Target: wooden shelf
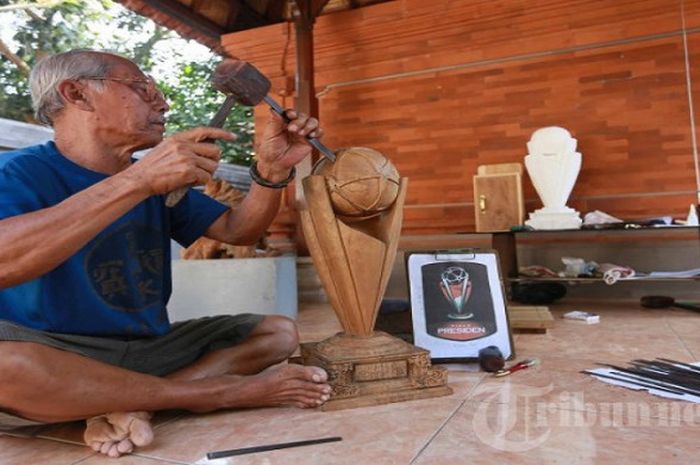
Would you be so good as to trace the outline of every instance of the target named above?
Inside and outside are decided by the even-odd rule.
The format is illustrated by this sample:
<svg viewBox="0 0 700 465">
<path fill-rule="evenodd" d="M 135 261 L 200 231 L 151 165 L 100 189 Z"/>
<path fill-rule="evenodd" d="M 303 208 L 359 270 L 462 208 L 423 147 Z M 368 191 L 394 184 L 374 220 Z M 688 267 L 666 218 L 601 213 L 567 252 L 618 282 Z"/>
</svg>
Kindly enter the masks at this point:
<svg viewBox="0 0 700 465">
<path fill-rule="evenodd" d="M 623 247 L 635 243 L 651 240 L 687 241 L 694 253 L 700 249 L 700 227 L 691 227 L 676 226 L 672 227 L 658 227 L 627 229 L 602 229 L 543 231 L 493 232 L 491 236 L 491 246 L 498 251 L 501 270 L 505 282 L 510 284 L 543 282 L 574 283 L 605 283 L 602 277 L 589 278 L 537 277 L 520 276 L 517 253 L 519 245 L 538 246 L 544 246 L 556 243 L 574 243 L 578 242 L 595 243 L 616 243 Z M 690 277 L 655 277 L 641 275 L 617 280 L 613 284 L 624 283 L 641 283 L 646 282 L 681 283 L 695 282 L 700 281 L 700 276 Z"/>
</svg>

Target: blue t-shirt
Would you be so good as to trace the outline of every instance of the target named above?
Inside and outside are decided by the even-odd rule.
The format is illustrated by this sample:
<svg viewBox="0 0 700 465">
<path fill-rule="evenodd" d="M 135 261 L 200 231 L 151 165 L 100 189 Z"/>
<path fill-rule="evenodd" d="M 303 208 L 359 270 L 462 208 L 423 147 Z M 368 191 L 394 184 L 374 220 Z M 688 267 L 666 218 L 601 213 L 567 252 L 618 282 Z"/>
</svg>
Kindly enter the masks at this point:
<svg viewBox="0 0 700 465">
<path fill-rule="evenodd" d="M 0 290 L 0 319 L 14 322 L 27 327 L 58 333 L 136 337 L 166 334 L 170 328 L 166 308 L 171 292 L 170 237 L 186 247 L 195 241 L 228 207 L 190 188 L 184 199 L 173 208 L 166 208 L 163 195 L 149 197 L 112 223 L 72 256 L 53 270 L 35 279 L 16 286 Z M 81 167 L 63 156 L 52 141 L 46 144 L 0 154 L 0 220 L 53 206 L 109 176 Z M 1 247 L 12 247 L 11 243 Z"/>
</svg>

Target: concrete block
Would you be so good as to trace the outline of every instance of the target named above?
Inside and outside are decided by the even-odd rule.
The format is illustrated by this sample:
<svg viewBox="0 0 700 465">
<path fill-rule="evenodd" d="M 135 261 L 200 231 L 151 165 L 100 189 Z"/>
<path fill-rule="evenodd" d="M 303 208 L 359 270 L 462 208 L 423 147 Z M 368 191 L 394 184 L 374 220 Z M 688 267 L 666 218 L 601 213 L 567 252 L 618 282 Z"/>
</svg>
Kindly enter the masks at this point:
<svg viewBox="0 0 700 465">
<path fill-rule="evenodd" d="M 294 255 L 268 258 L 198 260 L 173 260 L 173 291 L 168 307 L 171 322 L 206 316 L 244 313 L 277 314 L 296 319 L 298 308 L 296 262 Z"/>
</svg>

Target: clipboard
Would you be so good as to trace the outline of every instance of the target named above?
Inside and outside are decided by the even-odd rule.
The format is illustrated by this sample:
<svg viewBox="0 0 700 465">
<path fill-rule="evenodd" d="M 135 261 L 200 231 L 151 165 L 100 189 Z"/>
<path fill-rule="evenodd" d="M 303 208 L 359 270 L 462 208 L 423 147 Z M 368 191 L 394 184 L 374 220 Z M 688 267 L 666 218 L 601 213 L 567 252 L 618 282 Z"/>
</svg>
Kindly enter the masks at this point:
<svg viewBox="0 0 700 465">
<path fill-rule="evenodd" d="M 497 252 L 490 249 L 457 249 L 451 250 L 406 252 L 406 265 L 413 327 L 414 345 L 430 351 L 432 360 L 437 363 L 473 361 L 477 359 L 479 350 L 488 346 L 498 346 L 505 359 L 512 359 L 515 355 L 501 277 Z"/>
</svg>

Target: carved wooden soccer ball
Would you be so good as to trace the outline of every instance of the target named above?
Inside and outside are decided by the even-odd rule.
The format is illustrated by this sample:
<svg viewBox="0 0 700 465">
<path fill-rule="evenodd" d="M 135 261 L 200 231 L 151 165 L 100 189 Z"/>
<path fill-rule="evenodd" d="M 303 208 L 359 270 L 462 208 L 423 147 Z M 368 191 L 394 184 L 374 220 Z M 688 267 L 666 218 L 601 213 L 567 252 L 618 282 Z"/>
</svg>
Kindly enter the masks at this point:
<svg viewBox="0 0 700 465">
<path fill-rule="evenodd" d="M 375 216 L 388 209 L 395 202 L 399 189 L 399 176 L 398 172 L 391 162 L 376 150 L 363 147 L 353 147 L 340 150 L 336 153 L 336 161 L 332 162 L 324 158 L 318 162 L 314 168 L 314 174 L 321 175 L 325 177 L 333 208 L 338 215 L 352 219 L 365 219 Z"/>
</svg>

